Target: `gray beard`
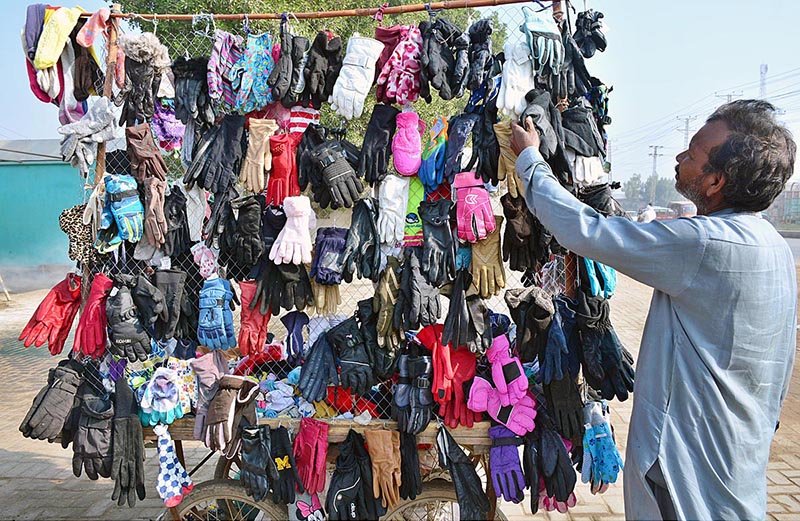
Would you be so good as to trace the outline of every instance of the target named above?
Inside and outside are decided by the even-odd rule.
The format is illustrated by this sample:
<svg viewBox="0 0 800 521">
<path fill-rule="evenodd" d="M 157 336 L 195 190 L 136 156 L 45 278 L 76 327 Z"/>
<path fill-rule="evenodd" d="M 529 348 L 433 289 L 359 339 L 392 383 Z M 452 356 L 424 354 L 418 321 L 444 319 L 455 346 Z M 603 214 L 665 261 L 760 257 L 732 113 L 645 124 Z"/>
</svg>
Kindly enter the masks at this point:
<svg viewBox="0 0 800 521">
<path fill-rule="evenodd" d="M 705 200 L 697 188 L 698 187 L 692 186 L 685 187 L 676 183 L 676 191 L 690 201 L 696 205 L 698 214 L 705 214 L 707 207 Z"/>
</svg>

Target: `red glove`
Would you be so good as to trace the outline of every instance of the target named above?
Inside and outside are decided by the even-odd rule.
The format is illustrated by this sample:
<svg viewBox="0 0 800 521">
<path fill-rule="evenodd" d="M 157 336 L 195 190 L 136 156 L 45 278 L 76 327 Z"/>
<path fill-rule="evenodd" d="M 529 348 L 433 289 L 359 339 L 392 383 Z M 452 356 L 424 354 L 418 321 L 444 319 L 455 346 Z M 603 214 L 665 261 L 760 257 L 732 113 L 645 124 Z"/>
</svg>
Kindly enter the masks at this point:
<svg viewBox="0 0 800 521">
<path fill-rule="evenodd" d="M 470 410 L 467 406 L 467 396 L 464 392 L 464 383 L 471 381 L 475 378 L 476 372 L 476 355 L 467 349 L 455 350 L 451 349 L 450 358 L 453 370 L 453 398 L 445 416 L 445 421 L 451 428 L 455 428 L 460 424 L 470 428 L 473 426 L 473 422 L 480 421 L 482 417 L 481 413 Z"/>
<path fill-rule="evenodd" d="M 308 494 L 312 494 L 323 491 L 326 477 L 326 462 L 328 446 L 328 424 L 324 422 L 310 418 L 302 418 L 294 444 L 294 456 L 299 477 Z"/>
<path fill-rule="evenodd" d="M 257 283 L 254 281 L 241 281 L 239 284 L 241 291 L 241 327 L 238 340 L 238 344 L 241 355 L 244 356 L 263 352 L 267 339 L 268 325 L 270 314 L 261 314 L 257 305 L 254 309 L 250 309 L 249 305 L 255 296 Z"/>
<path fill-rule="evenodd" d="M 272 156 L 272 168 L 267 185 L 266 203 L 276 205 L 282 205 L 285 197 L 301 195 L 301 191 L 298 182 L 298 174 L 295 156 L 297 147 L 303 134 L 275 134 L 269 137 L 269 143 Z"/>
<path fill-rule="evenodd" d="M 76 330 L 73 350 L 95 358 L 101 358 L 105 352 L 107 343 L 107 327 L 106 300 L 113 284 L 112 280 L 102 273 L 98 273 L 94 277 L 87 301 Z"/>
<path fill-rule="evenodd" d="M 433 384 L 432 391 L 434 399 L 440 406 L 440 415 L 444 417 L 446 409 L 452 394 L 452 376 L 453 372 L 449 354 L 449 349 L 443 348 L 441 340 L 443 325 L 439 324 L 434 324 L 422 328 L 417 334 L 416 339 L 431 352 L 433 365 Z"/>
<path fill-rule="evenodd" d="M 35 346 L 40 348 L 46 341 L 52 356 L 60 354 L 80 306 L 81 284 L 81 276 L 70 272 L 65 279 L 52 288 L 38 307 L 19 336 L 19 340 L 24 342 L 25 347 Z"/>
</svg>

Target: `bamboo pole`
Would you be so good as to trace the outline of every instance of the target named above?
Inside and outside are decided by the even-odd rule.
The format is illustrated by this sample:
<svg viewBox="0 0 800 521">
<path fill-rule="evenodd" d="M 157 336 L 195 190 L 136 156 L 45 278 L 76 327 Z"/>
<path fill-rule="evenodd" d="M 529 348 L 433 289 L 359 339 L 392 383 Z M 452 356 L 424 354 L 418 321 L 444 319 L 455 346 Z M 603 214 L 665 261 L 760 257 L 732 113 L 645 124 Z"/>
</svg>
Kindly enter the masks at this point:
<svg viewBox="0 0 800 521">
<path fill-rule="evenodd" d="M 529 0 L 447 0 L 423 4 L 414 4 L 388 7 L 382 10 L 384 15 L 400 14 L 423 11 L 429 8 L 433 10 L 444 9 L 457 9 L 495 6 L 522 3 L 528 3 Z M 309 19 L 366 16 L 373 16 L 382 9 L 380 7 L 342 10 L 290 13 L 298 19 Z M 190 21 L 198 14 L 168 14 L 146 13 L 131 13 L 111 12 L 111 19 L 132 19 Z M 249 20 L 281 19 L 282 13 L 252 13 L 242 14 L 211 14 L 215 20 L 244 20 L 245 16 Z M 84 13 L 80 16 L 90 16 L 92 13 Z"/>
<path fill-rule="evenodd" d="M 102 97 L 112 98 L 113 93 L 113 86 L 115 79 L 117 48 L 118 20 L 112 17 L 109 21 L 109 39 L 108 54 L 106 58 L 106 68 Z M 105 166 L 106 142 L 99 142 L 97 149 L 97 155 L 95 173 L 93 185 L 96 186 L 102 179 L 105 172 Z M 113 4 L 111 10 L 112 16 L 121 14 L 121 4 Z"/>
</svg>

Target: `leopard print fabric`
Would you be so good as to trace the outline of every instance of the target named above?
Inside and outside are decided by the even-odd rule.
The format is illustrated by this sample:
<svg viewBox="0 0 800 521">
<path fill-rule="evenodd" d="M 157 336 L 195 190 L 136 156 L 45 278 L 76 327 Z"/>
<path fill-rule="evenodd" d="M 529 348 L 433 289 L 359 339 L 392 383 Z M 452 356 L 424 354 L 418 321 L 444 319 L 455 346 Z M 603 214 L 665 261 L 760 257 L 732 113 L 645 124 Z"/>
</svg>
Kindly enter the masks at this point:
<svg viewBox="0 0 800 521">
<path fill-rule="evenodd" d="M 100 254 L 93 246 L 94 240 L 92 233 L 91 225 L 84 224 L 82 218 L 86 204 L 82 204 L 63 210 L 59 217 L 59 225 L 62 231 L 67 234 L 69 241 L 69 246 L 68 255 L 70 259 L 80 262 L 83 267 L 90 268 L 101 263 L 107 256 Z"/>
</svg>

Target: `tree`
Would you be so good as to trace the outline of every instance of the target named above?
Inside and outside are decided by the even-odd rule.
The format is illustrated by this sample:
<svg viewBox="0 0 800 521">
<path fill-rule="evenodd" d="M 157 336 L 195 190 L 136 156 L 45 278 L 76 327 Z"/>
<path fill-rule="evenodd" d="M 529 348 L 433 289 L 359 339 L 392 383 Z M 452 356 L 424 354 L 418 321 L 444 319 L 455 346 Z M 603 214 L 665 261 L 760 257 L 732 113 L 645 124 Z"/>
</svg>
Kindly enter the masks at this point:
<svg viewBox="0 0 800 521">
<path fill-rule="evenodd" d="M 311 5 L 314 11 L 326 11 L 365 8 L 365 0 L 318 0 L 312 4 L 298 0 L 225 0 L 129 0 L 124 3 L 125 11 L 131 13 L 191 14 L 202 13 L 226 14 L 249 13 L 285 13 L 308 11 Z M 191 22 L 158 20 L 157 36 L 168 48 L 172 57 L 184 55 L 199 56 L 210 54 L 213 35 L 206 36 L 202 34 L 206 26 L 192 28 Z M 372 36 L 377 24 L 370 16 L 299 20 L 290 18 L 291 32 L 313 40 L 318 30 L 327 29 L 341 36 L 346 48 L 347 39 L 354 33 Z M 376 101 L 374 90 L 367 96 L 363 116 L 359 119 L 346 122 L 331 110 L 328 104 L 324 104 L 320 112 L 322 125 L 337 127 L 345 123 L 347 130 L 347 139 L 357 145 L 361 144 L 372 109 Z M 456 115 L 462 111 L 469 97 L 469 90 L 462 98 L 446 101 L 441 100 L 432 88 L 433 103 L 428 104 L 421 100 L 413 105 L 423 121 L 430 125 L 436 117 Z M 465 30 L 470 19 L 477 21 L 482 17 L 477 9 L 451 9 L 441 15 Z M 397 15 L 386 15 L 382 23 L 386 26 L 401 24 L 417 24 L 427 15 L 424 11 Z M 279 33 L 279 22 L 275 20 L 251 20 L 249 24 L 251 33 L 257 34 L 268 31 L 277 38 Z M 498 19 L 497 13 L 492 13 L 494 31 L 492 35 L 493 52 L 500 52 L 506 37 L 507 29 Z M 218 20 L 214 24 L 216 28 L 239 34 L 243 32 L 242 22 Z M 143 31 L 152 31 L 153 26 L 149 21 L 131 20 L 130 24 Z M 389 5 L 399 5 L 403 3 L 396 0 L 390 0 Z"/>
<path fill-rule="evenodd" d="M 641 180 L 641 176 L 637 173 L 624 183 L 623 188 L 625 194 L 625 198 L 631 201 L 636 201 L 640 199 L 642 184 Z"/>
<path fill-rule="evenodd" d="M 675 182 L 673 178 L 663 177 L 658 179 L 656 186 L 654 204 L 661 206 L 667 206 L 668 203 L 677 199 L 682 199 L 682 198 L 675 189 Z"/>
<path fill-rule="evenodd" d="M 658 177 L 652 173 L 646 180 L 642 186 L 640 194 L 640 198 L 647 203 L 655 204 L 656 189 L 658 182 Z"/>
</svg>

